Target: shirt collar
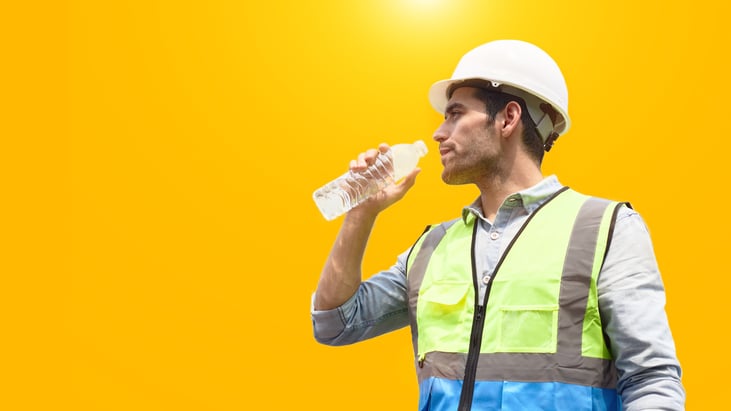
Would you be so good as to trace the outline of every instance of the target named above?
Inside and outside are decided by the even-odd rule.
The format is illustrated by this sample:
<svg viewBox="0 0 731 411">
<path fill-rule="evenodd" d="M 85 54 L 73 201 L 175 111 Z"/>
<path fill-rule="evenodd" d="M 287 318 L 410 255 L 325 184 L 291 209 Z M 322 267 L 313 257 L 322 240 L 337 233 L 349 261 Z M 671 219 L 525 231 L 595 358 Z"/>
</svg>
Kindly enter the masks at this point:
<svg viewBox="0 0 731 411">
<path fill-rule="evenodd" d="M 504 209 L 520 207 L 524 208 L 530 214 L 543 204 L 550 196 L 563 187 L 554 174 L 545 178 L 533 186 L 510 195 L 505 200 L 499 209 Z M 476 200 L 468 206 L 464 207 L 462 213 L 462 218 L 465 223 L 469 222 L 470 216 L 484 218 L 479 195 Z"/>
</svg>

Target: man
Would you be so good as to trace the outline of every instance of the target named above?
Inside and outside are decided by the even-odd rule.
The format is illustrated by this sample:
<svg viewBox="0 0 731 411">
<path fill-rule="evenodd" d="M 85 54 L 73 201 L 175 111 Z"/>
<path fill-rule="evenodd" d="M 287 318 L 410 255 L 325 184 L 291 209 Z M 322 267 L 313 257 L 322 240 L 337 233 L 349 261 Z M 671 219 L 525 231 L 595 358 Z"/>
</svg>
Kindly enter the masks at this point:
<svg viewBox="0 0 731 411">
<path fill-rule="evenodd" d="M 457 219 L 429 228 L 410 250 L 400 255 L 395 265 L 362 282 L 360 268 L 368 237 L 378 214 L 403 197 L 414 184 L 418 170 L 347 213 L 326 263 L 313 299 L 312 315 L 316 340 L 329 345 L 350 344 L 410 325 L 420 390 L 420 410 L 683 410 L 685 394 L 679 378 L 681 372 L 664 308 L 665 295 L 648 232 L 641 217 L 627 205 L 582 195 L 561 185 L 555 176 L 543 177 L 541 167 L 542 156 L 569 127 L 567 88 L 559 68 L 550 56 L 530 43 L 503 39 L 479 46 L 462 57 L 451 79 L 435 83 L 430 90 L 430 102 L 446 119 L 434 134 L 443 166 L 442 180 L 448 184 L 475 184 L 481 195 Z M 378 150 L 368 150 L 350 164 L 353 171 L 362 171 L 373 162 Z"/>
</svg>

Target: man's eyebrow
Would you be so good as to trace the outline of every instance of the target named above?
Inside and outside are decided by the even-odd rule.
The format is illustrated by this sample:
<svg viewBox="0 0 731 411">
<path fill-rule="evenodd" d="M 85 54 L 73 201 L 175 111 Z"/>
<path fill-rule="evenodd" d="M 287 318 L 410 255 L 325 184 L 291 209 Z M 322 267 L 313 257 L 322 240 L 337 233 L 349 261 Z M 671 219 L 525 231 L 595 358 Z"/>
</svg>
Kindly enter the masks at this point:
<svg viewBox="0 0 731 411">
<path fill-rule="evenodd" d="M 452 102 L 447 105 L 444 111 L 446 113 L 455 110 L 453 109 L 462 108 L 466 107 L 461 103 L 457 102 Z"/>
</svg>

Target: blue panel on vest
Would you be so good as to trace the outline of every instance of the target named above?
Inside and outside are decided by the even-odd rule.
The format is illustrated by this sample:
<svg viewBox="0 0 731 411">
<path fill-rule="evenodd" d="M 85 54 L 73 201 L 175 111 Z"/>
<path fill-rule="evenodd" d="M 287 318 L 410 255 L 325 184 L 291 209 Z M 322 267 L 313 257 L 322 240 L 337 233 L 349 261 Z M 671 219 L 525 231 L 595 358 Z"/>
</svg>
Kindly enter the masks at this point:
<svg viewBox="0 0 731 411">
<path fill-rule="evenodd" d="M 479 381 L 475 384 L 472 410 L 484 411 L 540 411 L 561 410 L 584 411 L 621 411 L 621 402 L 615 390 L 602 389 L 598 388 L 554 382 L 542 383 Z M 462 387 L 462 381 L 444 379 L 432 377 L 421 383 L 420 392 L 419 411 L 453 411 L 457 409 Z"/>
<path fill-rule="evenodd" d="M 504 382 L 502 410 L 509 410 L 538 411 L 551 410 L 592 411 L 592 387 L 555 383 Z"/>
<path fill-rule="evenodd" d="M 622 403 L 621 398 L 618 394 L 616 390 L 593 388 L 593 410 L 602 411 L 611 411 L 622 410 Z"/>
</svg>

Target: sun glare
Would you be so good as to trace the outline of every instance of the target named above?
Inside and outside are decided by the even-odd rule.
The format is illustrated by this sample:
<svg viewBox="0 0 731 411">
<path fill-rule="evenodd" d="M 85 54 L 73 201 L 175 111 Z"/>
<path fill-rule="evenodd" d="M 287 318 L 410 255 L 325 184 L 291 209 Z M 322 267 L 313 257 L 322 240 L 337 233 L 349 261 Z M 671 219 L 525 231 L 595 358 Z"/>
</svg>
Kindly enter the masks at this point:
<svg viewBox="0 0 731 411">
<path fill-rule="evenodd" d="M 441 0 L 408 0 L 408 2 L 414 6 L 419 7 L 433 7 L 443 1 Z"/>
</svg>

